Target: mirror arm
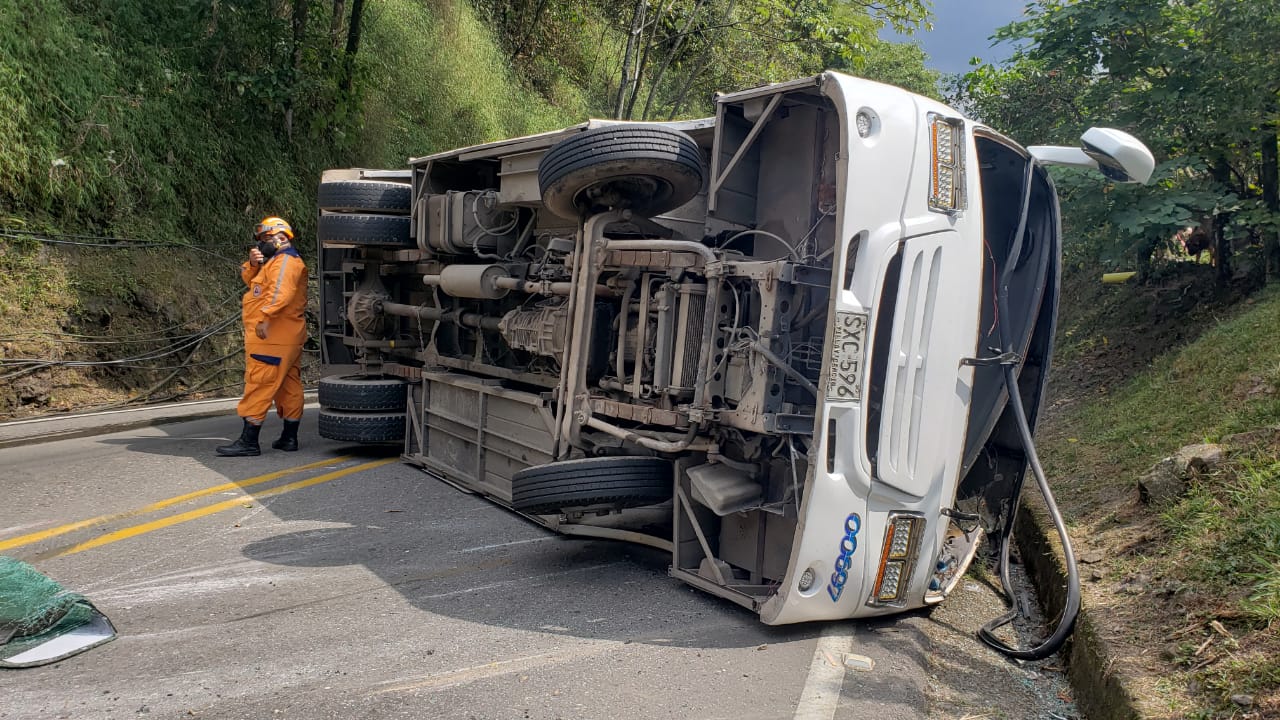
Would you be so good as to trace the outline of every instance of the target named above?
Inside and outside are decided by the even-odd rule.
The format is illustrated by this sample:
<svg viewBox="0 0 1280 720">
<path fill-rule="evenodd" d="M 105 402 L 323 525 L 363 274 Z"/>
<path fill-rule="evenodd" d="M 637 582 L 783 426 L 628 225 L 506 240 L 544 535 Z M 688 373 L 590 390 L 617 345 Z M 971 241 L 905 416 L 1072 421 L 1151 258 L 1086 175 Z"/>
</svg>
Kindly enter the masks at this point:
<svg viewBox="0 0 1280 720">
<path fill-rule="evenodd" d="M 1025 149 L 1042 165 L 1055 165 L 1099 169 L 1098 163 L 1083 150 L 1079 148 L 1064 146 L 1029 146 Z"/>
</svg>

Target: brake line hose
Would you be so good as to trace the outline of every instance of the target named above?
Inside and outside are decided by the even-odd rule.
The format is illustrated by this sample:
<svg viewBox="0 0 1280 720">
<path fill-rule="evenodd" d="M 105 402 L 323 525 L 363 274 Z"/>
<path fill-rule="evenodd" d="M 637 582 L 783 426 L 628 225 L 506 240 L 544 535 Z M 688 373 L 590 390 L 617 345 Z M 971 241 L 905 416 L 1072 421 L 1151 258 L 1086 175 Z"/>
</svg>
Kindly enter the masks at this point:
<svg viewBox="0 0 1280 720">
<path fill-rule="evenodd" d="M 1062 544 L 1067 576 L 1067 595 L 1061 616 L 1053 633 L 1039 644 L 1025 649 L 1012 647 L 995 636 L 994 631 L 1016 619 L 1020 614 L 1009 572 L 1010 549 L 1016 515 L 1026 474 L 1020 475 L 1014 486 L 1005 523 L 1000 533 L 999 572 L 1002 588 L 1009 611 L 984 625 L 978 632 L 979 639 L 995 650 L 1009 657 L 1024 660 L 1038 660 L 1049 656 L 1061 648 L 1073 631 L 1080 607 L 1081 599 L 1079 576 L 1074 554 L 1064 522 L 1054 499 L 1036 450 L 1019 390 L 1014 361 L 1001 363 L 1010 406 L 1013 410 L 1019 436 L 1031 470 Z M 1028 218 L 1035 161 L 1029 157 L 1023 177 L 1021 213 L 1005 267 L 997 288 L 997 311 L 1001 318 L 1010 318 L 1008 292 L 1016 258 L 1020 256 Z M 1003 352 L 1013 351 L 1013 343 L 1006 321 L 999 324 Z"/>
</svg>

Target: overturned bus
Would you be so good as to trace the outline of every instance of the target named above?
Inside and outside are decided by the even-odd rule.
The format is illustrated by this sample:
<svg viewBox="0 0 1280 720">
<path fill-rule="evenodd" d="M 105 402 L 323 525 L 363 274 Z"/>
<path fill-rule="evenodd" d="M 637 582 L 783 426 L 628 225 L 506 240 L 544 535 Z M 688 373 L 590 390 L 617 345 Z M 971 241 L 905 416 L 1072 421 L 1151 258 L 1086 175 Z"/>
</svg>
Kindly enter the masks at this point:
<svg viewBox="0 0 1280 720">
<path fill-rule="evenodd" d="M 672 577 L 753 610 L 768 624 L 883 615 L 941 602 L 965 572 L 984 532 L 1006 540 L 1024 475 L 1035 465 L 1029 438 L 1045 389 L 1056 316 L 1061 242 L 1057 198 L 1044 164 L 1093 166 L 1115 181 L 1146 181 L 1154 163 L 1143 144 L 1118 130 L 1090 129 L 1081 148 L 1025 147 L 939 103 L 894 87 L 833 73 L 716 97 L 713 118 L 667 123 L 586 122 L 563 130 L 412 158 L 405 170 L 329 170 L 319 186 L 320 323 L 326 375 L 320 387 L 320 434 L 345 442 L 403 442 L 403 460 L 564 534 L 635 541 L 669 552 Z"/>
</svg>

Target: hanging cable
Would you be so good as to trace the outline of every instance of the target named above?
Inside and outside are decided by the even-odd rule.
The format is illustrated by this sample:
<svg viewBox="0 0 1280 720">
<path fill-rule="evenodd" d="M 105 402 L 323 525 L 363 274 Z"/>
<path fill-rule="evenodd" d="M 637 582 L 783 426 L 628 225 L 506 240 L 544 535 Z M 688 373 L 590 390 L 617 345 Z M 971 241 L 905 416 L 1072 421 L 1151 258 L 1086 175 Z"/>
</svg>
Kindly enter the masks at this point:
<svg viewBox="0 0 1280 720">
<path fill-rule="evenodd" d="M 174 343 L 169 346 L 130 357 L 111 360 L 89 361 L 68 361 L 34 358 L 12 358 L 0 359 L 0 364 L 9 365 L 34 364 L 42 364 L 49 363 L 73 367 L 80 366 L 98 366 L 128 364 L 167 357 L 183 350 L 195 343 L 200 342 L 224 330 L 239 319 L 239 314 L 222 321 L 200 333 Z"/>
<path fill-rule="evenodd" d="M 140 395 L 112 406 L 132 404 L 151 398 L 185 369 L 221 365 L 242 354 L 239 350 L 208 360 L 193 360 L 202 345 L 211 338 L 238 333 L 239 310 L 203 329 L 174 336 L 174 332 L 189 327 L 191 323 L 181 323 L 153 330 L 119 335 L 92 335 L 80 333 L 37 331 L 0 336 L 0 342 L 54 342 L 67 345 L 143 345 L 164 342 L 162 347 L 111 360 L 64 360 L 49 358 L 0 358 L 0 369 L 10 370 L 0 374 L 0 381 L 7 381 L 51 368 L 117 368 L 170 373 L 167 377 Z M 239 267 L 242 261 L 188 243 L 169 241 L 152 241 L 100 235 L 47 232 L 0 227 L 0 238 L 38 242 L 43 244 L 105 250 L 124 250 L 170 248 L 196 252 Z M 219 370 L 184 391 L 169 395 L 165 400 L 187 396 L 226 372 Z M 186 352 L 181 362 L 158 365 L 153 363 Z M 239 299 L 238 293 L 213 306 L 216 311 Z M 239 384 L 233 383 L 212 389 L 221 390 Z"/>
<path fill-rule="evenodd" d="M 84 361 L 35 358 L 8 358 L 0 359 L 0 367 L 8 367 L 21 368 L 1 375 L 0 380 L 8 380 L 43 369 L 54 367 L 124 367 L 136 369 L 153 370 L 173 369 L 174 366 L 157 367 L 143 364 L 148 362 L 171 356 L 198 345 L 213 336 L 235 332 L 230 327 L 239 321 L 240 316 L 238 312 L 199 333 L 184 338 L 165 347 L 143 353 L 130 357 L 111 360 Z"/>
<path fill-rule="evenodd" d="M 0 342 L 27 342 L 45 340 L 62 344 L 83 345 L 115 345 L 136 344 L 157 341 L 178 341 L 199 335 L 205 330 L 197 331 L 175 336 L 170 335 L 175 331 L 190 326 L 190 321 L 155 330 L 125 335 L 93 335 L 78 333 L 38 331 L 0 336 Z M 217 306 L 219 308 L 238 298 L 230 298 Z"/>
<path fill-rule="evenodd" d="M 47 244 L 106 249 L 180 248 L 205 254 L 238 266 L 240 262 L 210 250 L 186 243 L 170 241 L 151 241 L 105 236 L 87 235 L 32 231 L 19 229 L 0 228 L 0 236 L 12 239 L 28 239 Z"/>
<path fill-rule="evenodd" d="M 1025 649 L 1012 647 L 995 636 L 994 630 L 1010 623 L 1020 615 L 1009 571 L 1009 562 L 1013 528 L 1025 478 L 1025 472 L 1015 482 L 1004 524 L 1000 534 L 999 557 L 999 572 L 1002 588 L 1009 611 L 984 625 L 977 633 L 980 639 L 995 650 L 1009 657 L 1025 660 L 1043 659 L 1060 649 L 1072 632 L 1077 619 L 1081 600 L 1079 577 L 1074 554 L 1066 528 L 1035 449 L 1029 423 L 1022 403 L 1015 366 L 1018 361 L 1014 355 L 1001 363 L 1010 406 L 1013 411 L 1020 439 L 1032 472 L 1062 544 L 1067 574 L 1067 595 L 1064 607 L 1054 632 L 1038 645 Z M 1008 310 L 1008 290 L 1015 263 L 1014 259 L 1020 254 L 1029 214 L 1033 175 L 1036 165 L 1034 159 L 1028 159 L 1023 178 L 1021 212 L 1006 264 L 997 288 L 997 309 L 1002 317 L 1012 317 Z M 998 355 L 1014 352 L 1008 322 L 999 324 L 1001 348 Z"/>
</svg>

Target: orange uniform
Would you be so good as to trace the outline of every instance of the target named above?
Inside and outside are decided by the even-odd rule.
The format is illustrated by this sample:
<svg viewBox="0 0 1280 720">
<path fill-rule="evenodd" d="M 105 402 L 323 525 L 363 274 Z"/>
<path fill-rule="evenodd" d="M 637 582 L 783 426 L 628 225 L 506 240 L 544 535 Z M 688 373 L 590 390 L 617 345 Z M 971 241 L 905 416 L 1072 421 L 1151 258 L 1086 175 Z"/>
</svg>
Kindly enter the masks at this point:
<svg viewBox="0 0 1280 720">
<path fill-rule="evenodd" d="M 245 334 L 246 362 L 244 395 L 238 406 L 238 415 L 255 424 L 262 424 L 274 399 L 278 415 L 284 420 L 300 420 L 303 408 L 303 392 L 300 375 L 302 347 L 307 338 L 304 310 L 307 303 L 307 270 L 299 254 L 290 246 L 278 251 L 259 267 L 244 262 L 240 274 L 248 287 L 242 299 L 242 316 Z M 267 323 L 267 339 L 258 338 L 257 327 L 262 322 Z"/>
</svg>

